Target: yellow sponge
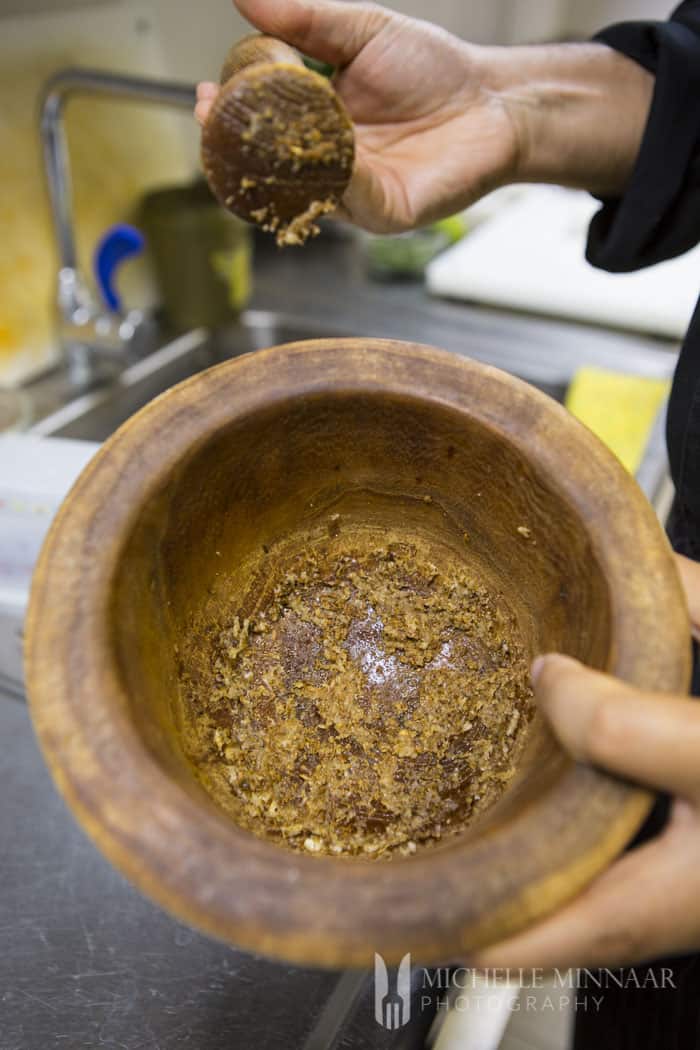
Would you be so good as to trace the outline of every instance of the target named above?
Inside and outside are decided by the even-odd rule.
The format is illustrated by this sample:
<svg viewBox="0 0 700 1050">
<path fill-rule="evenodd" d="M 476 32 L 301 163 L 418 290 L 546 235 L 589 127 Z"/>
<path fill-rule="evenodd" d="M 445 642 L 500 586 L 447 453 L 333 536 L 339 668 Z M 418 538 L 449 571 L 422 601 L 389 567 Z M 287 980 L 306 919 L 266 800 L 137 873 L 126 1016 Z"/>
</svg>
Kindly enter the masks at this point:
<svg viewBox="0 0 700 1050">
<path fill-rule="evenodd" d="M 670 381 L 634 376 L 594 367 L 584 367 L 577 371 L 569 387 L 566 399 L 566 407 L 595 433 L 612 450 L 631 473 L 635 473 L 641 463 L 651 428 L 662 405 L 670 390 Z"/>
</svg>

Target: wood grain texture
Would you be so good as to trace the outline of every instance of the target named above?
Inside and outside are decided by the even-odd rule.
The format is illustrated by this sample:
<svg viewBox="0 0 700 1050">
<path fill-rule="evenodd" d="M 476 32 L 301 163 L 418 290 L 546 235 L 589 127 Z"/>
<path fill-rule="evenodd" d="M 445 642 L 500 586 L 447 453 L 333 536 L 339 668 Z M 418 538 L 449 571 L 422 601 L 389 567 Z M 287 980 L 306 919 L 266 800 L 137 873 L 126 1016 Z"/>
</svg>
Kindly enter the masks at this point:
<svg viewBox="0 0 700 1050">
<path fill-rule="evenodd" d="M 233 47 L 226 58 L 221 75 L 222 86 L 202 132 L 202 166 L 213 192 L 222 204 L 243 219 L 277 231 L 276 223 L 284 226 L 318 203 L 341 200 L 352 174 L 354 158 L 354 131 L 345 107 L 328 79 L 306 68 L 295 51 L 274 38 L 257 35 L 245 38 Z"/>
<path fill-rule="evenodd" d="M 540 721 L 535 723 L 515 780 L 501 799 L 463 834 L 428 852 L 383 863 L 299 855 L 258 839 L 234 826 L 198 785 L 179 747 L 175 645 L 194 613 L 216 593 L 217 549 L 227 566 L 243 565 L 251 547 L 308 522 L 310 510 L 344 494 L 378 490 L 404 507 L 406 496 L 431 495 L 434 518 L 416 520 L 416 528 L 435 529 L 447 540 L 454 525 L 472 536 L 475 554 L 491 566 L 533 652 L 558 648 L 648 690 L 684 691 L 690 674 L 689 624 L 668 541 L 636 484 L 598 440 L 549 397 L 496 369 L 431 348 L 379 340 L 331 340 L 277 347 L 219 365 L 177 386 L 139 412 L 106 443 L 73 488 L 51 529 L 35 575 L 27 624 L 26 672 L 33 719 L 56 782 L 90 836 L 129 878 L 178 917 L 225 941 L 285 959 L 324 966 L 368 965 L 375 950 L 394 961 L 409 950 L 423 962 L 454 959 L 521 928 L 572 897 L 621 850 L 649 810 L 648 793 L 565 758 Z"/>
</svg>

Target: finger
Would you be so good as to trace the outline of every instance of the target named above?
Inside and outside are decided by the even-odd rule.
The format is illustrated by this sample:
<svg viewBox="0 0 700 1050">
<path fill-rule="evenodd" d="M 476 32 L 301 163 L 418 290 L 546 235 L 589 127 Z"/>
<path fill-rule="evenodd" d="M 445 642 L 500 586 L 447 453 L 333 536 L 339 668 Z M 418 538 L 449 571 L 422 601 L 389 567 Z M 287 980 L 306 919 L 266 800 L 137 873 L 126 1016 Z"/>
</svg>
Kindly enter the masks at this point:
<svg viewBox="0 0 700 1050">
<path fill-rule="evenodd" d="M 691 622 L 691 628 L 693 637 L 700 642 L 700 563 L 696 562 L 681 555 L 676 555 L 676 563 L 684 590 Z"/>
<path fill-rule="evenodd" d="M 341 202 L 332 212 L 331 212 L 325 217 L 330 220 L 342 223 L 352 223 L 352 219 L 351 215 Z"/>
<path fill-rule="evenodd" d="M 235 5 L 243 16 L 264 33 L 278 37 L 312 57 L 337 65 L 347 65 L 354 59 L 368 42 L 382 30 L 392 17 L 390 12 L 374 4 L 362 3 L 348 3 L 343 0 L 253 0 L 234 0 Z"/>
<path fill-rule="evenodd" d="M 670 793 L 692 799 L 700 797 L 700 704 L 694 700 L 657 693 L 644 693 L 612 677 L 586 668 L 576 661 L 557 653 L 536 660 L 533 666 L 535 697 L 564 748 L 578 760 L 596 765 L 621 776 Z"/>
<path fill-rule="evenodd" d="M 358 155 L 352 178 L 343 197 L 341 205 L 345 217 L 355 225 L 375 233 L 385 233 L 384 218 L 386 212 L 386 197 L 383 183 L 372 167 L 364 164 L 360 155 Z"/>
<path fill-rule="evenodd" d="M 696 812 L 684 803 L 677 803 L 670 827 L 661 837 L 626 854 L 570 904 L 538 924 L 508 940 L 478 952 L 468 959 L 468 965 L 476 967 L 535 967 L 544 969 L 633 965 L 653 958 L 695 950 L 700 942 L 700 831 Z"/>
<path fill-rule="evenodd" d="M 209 99 L 205 99 L 198 102 L 197 103 L 194 110 L 194 114 L 196 119 L 200 125 L 204 125 L 206 121 L 213 104 L 213 101 Z"/>
<path fill-rule="evenodd" d="M 200 82 L 196 88 L 196 96 L 198 101 L 208 99 L 213 100 L 217 96 L 220 89 L 218 84 L 211 82 Z"/>
</svg>

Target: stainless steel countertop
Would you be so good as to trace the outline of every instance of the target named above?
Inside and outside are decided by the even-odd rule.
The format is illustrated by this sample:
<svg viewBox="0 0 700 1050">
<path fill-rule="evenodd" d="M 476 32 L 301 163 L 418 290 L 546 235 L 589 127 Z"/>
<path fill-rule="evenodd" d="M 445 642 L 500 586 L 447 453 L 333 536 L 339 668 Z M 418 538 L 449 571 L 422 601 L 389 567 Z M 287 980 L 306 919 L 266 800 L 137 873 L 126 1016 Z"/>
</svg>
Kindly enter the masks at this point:
<svg viewBox="0 0 700 1050">
<path fill-rule="evenodd" d="M 632 372 L 653 376 L 667 374 L 679 347 L 664 339 L 484 307 L 431 297 L 420 282 L 381 284 L 366 278 L 363 253 L 353 237 L 321 237 L 300 250 L 278 250 L 268 240 L 257 246 L 259 267 L 252 306 L 261 309 L 277 309 L 311 319 L 316 326 L 343 330 L 349 335 L 368 335 L 422 342 L 480 359 L 523 376 L 533 382 L 554 387 L 565 385 L 584 359 L 589 364 L 624 370 L 626 359 Z"/>
</svg>

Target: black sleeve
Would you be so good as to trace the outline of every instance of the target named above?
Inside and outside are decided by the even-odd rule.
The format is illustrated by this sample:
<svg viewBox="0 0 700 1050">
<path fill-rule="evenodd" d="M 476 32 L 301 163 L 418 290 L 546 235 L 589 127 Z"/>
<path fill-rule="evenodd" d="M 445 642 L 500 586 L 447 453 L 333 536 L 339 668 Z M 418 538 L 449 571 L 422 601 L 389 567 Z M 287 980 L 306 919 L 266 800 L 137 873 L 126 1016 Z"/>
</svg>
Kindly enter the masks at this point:
<svg viewBox="0 0 700 1050">
<path fill-rule="evenodd" d="M 594 266 L 614 272 L 629 271 L 653 264 L 682 253 L 700 242 L 700 0 L 686 0 L 675 11 L 668 22 L 634 22 L 615 25 L 598 34 L 595 39 L 623 53 L 655 74 L 656 82 L 649 117 L 640 150 L 630 182 L 621 198 L 602 200 L 603 206 L 591 222 L 586 257 Z"/>
</svg>

